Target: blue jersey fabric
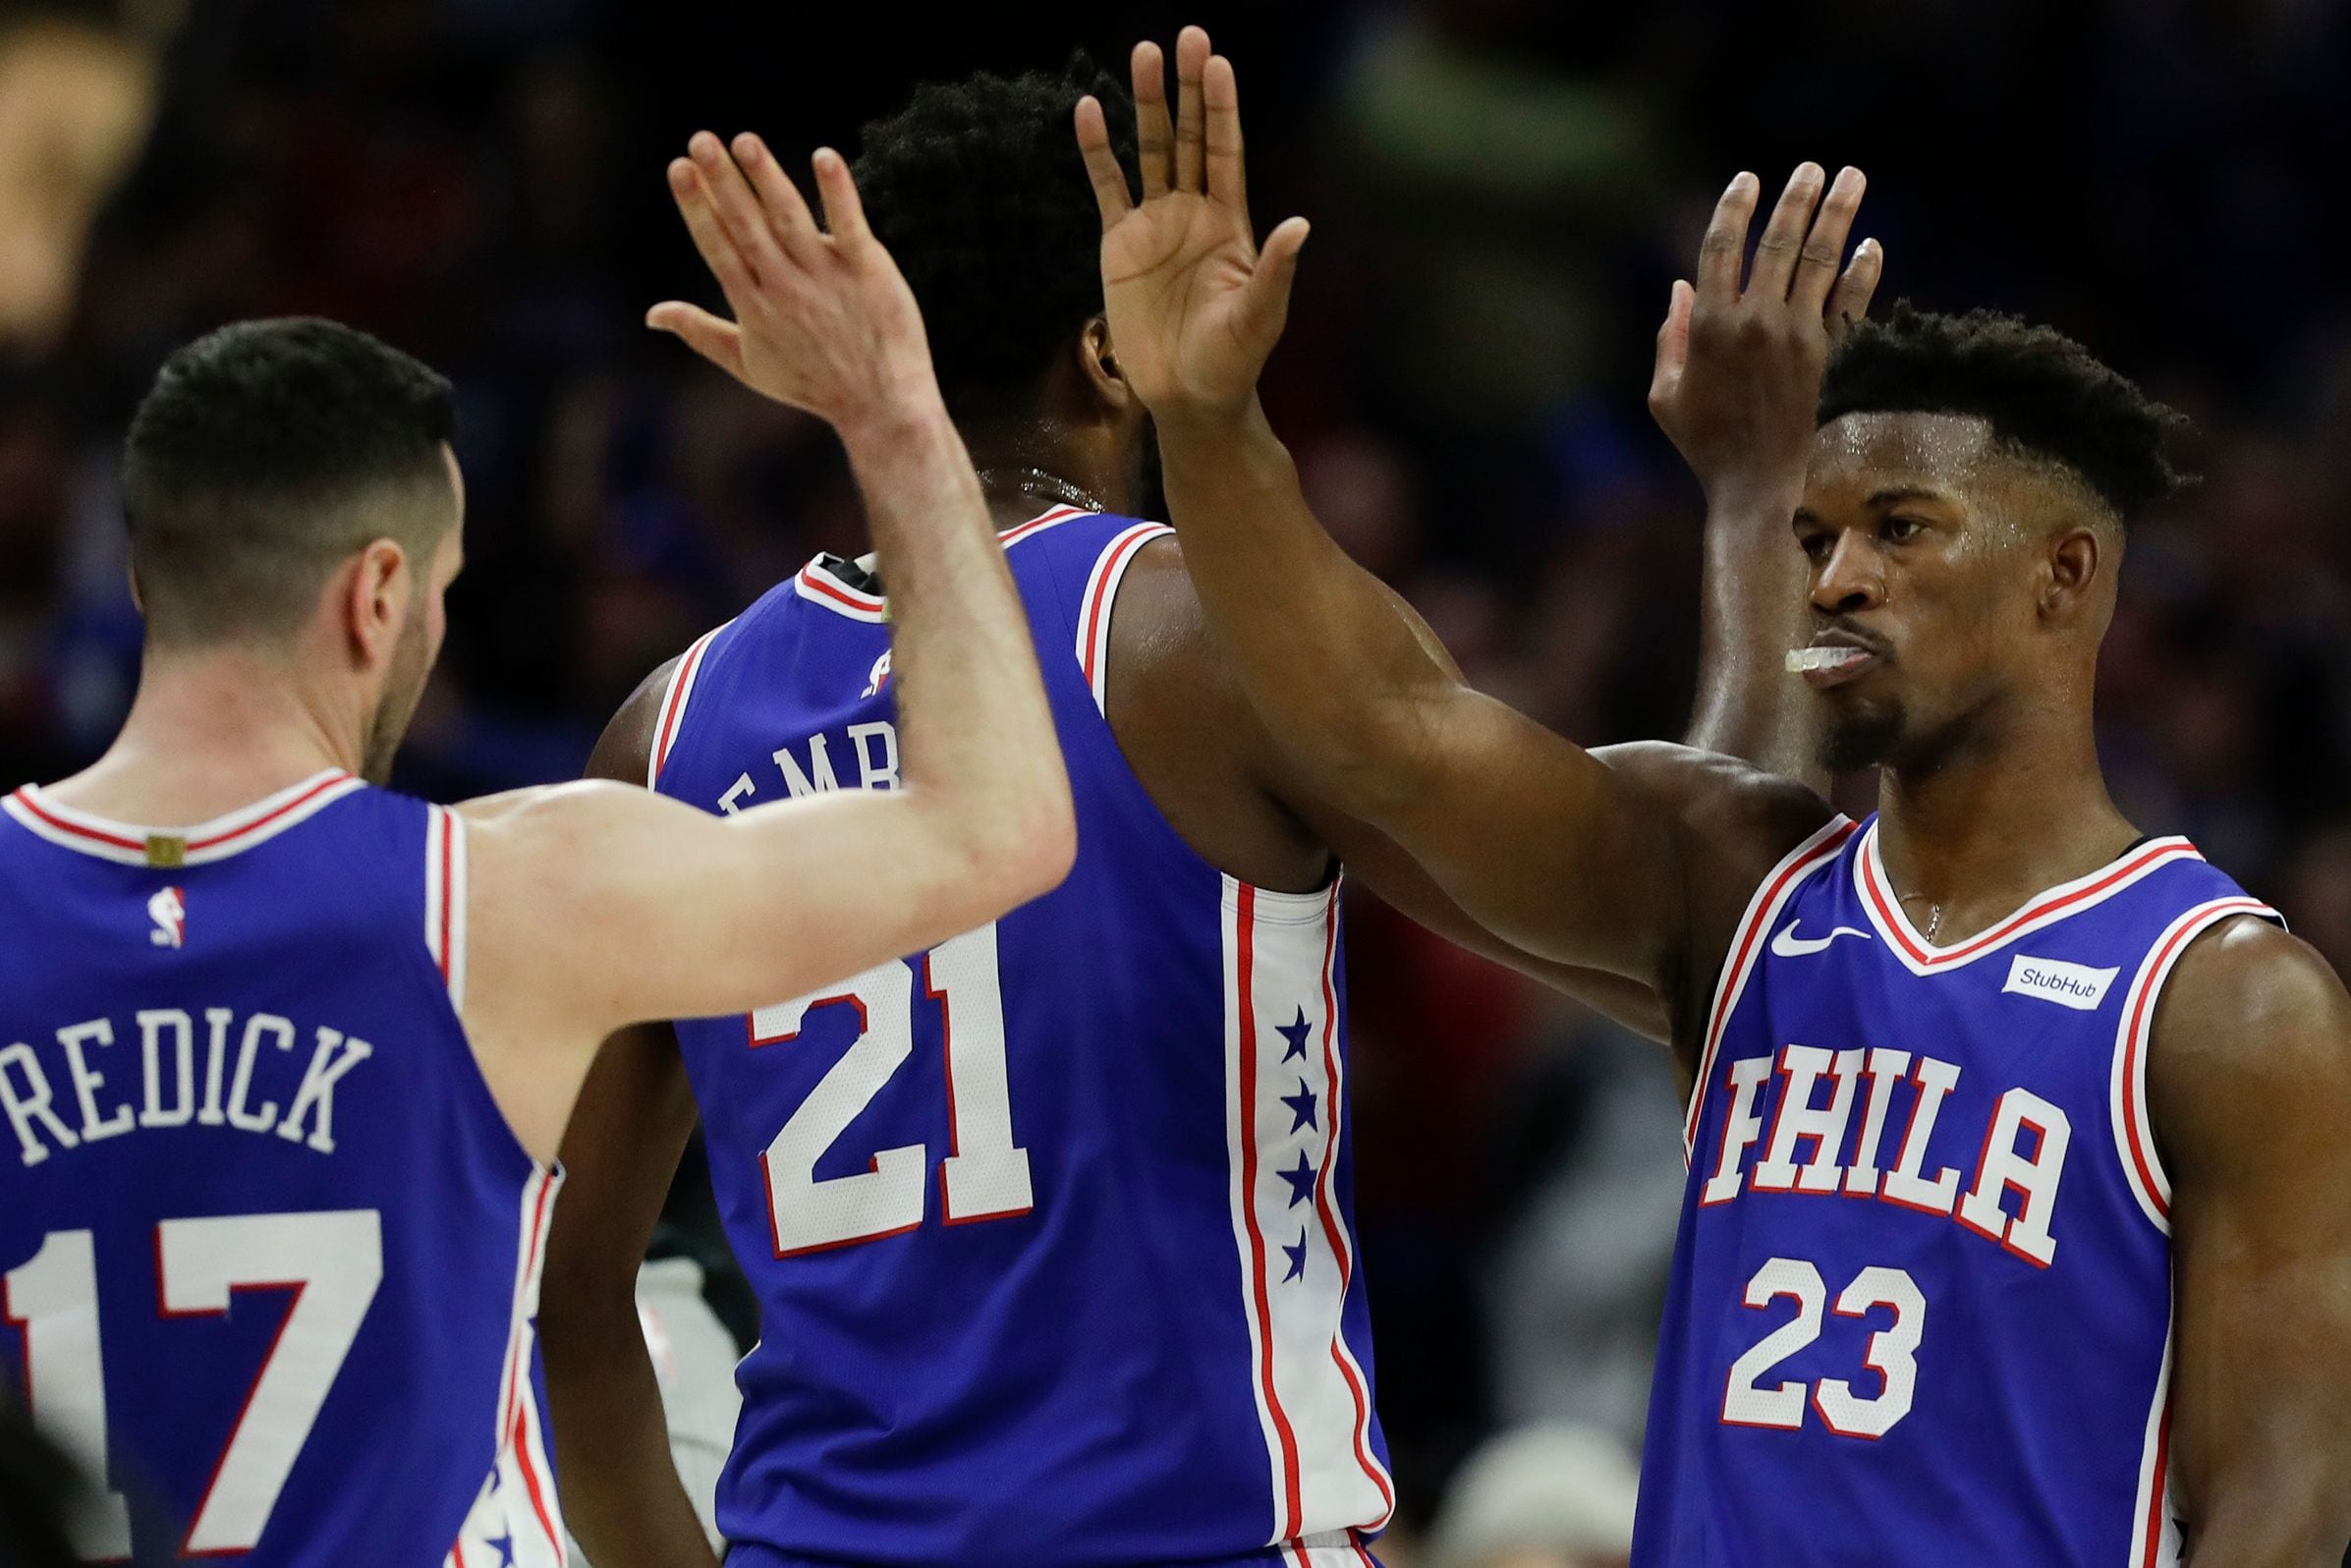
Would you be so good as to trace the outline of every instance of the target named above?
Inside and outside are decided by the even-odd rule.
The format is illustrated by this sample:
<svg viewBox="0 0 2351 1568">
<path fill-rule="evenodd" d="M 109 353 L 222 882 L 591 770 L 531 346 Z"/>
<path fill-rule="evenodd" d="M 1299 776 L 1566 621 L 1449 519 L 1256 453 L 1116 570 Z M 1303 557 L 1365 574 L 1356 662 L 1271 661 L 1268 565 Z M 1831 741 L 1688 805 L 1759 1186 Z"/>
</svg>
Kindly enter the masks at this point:
<svg viewBox="0 0 2351 1568">
<path fill-rule="evenodd" d="M 1125 763 L 1099 706 L 1118 576 L 1163 527 L 1060 509 L 1004 535 L 1008 559 L 1029 613 L 1077 803 L 1079 861 L 1063 887 L 991 925 L 794 1003 L 678 1026 L 725 1227 L 762 1306 L 762 1338 L 738 1371 L 745 1406 L 717 1510 L 736 1564 L 1108 1565 L 1368 1562 L 1362 1540 L 1384 1523 L 1392 1494 L 1371 1399 L 1368 1310 L 1352 1240 L 1336 890 L 1302 896 L 1250 888 L 1205 864 L 1175 835 Z M 897 743 L 883 606 L 855 565 L 820 560 L 691 650 L 670 686 L 654 755 L 660 792 L 724 812 L 817 789 L 895 786 Z"/>
<path fill-rule="evenodd" d="M 261 1565 L 492 1564 L 502 1536 L 520 1564 L 556 1561 L 554 1489 L 528 1370 L 537 1251 L 555 1182 L 516 1143 L 476 1067 L 451 996 L 463 967 L 463 835 L 447 812 L 330 772 L 207 826 L 157 834 L 71 812 L 31 788 L 7 798 L 0 836 L 0 1366 L 19 1372 L 38 1420 L 115 1493 L 80 1521 L 80 1545 L 91 1559 L 230 1555 Z"/>
<path fill-rule="evenodd" d="M 2274 918 L 2180 839 L 2147 840 L 2099 872 L 2052 890 L 1981 935 L 1938 949 L 1915 932 L 1889 890 L 1871 824 L 1836 823 L 1787 859 L 1756 895 L 1720 979 L 1687 1130 L 1692 1155 L 1651 1409 L 1634 1560 L 1643 1565 L 2148 1565 L 2177 1562 L 2178 1539 L 2166 1502 L 2171 1301 L 2168 1192 L 2145 1107 L 2145 1056 L 2157 995 L 2178 955 L 2203 931 L 2240 914 Z"/>
</svg>

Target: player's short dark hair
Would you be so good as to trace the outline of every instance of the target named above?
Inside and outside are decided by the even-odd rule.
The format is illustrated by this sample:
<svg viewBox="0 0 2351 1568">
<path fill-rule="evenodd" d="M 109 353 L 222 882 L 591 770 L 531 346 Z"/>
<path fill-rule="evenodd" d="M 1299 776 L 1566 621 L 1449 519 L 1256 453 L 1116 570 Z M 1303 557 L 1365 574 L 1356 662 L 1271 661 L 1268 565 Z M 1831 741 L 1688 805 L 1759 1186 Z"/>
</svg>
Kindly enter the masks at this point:
<svg viewBox="0 0 2351 1568">
<path fill-rule="evenodd" d="M 1042 374 L 1088 320 L 1103 310 L 1099 266 L 1101 220 L 1075 138 L 1074 107 L 1089 92 L 1102 102 L 1114 149 L 1132 181 L 1137 166 L 1132 91 L 1081 51 L 1058 72 L 1033 71 L 1010 77 L 982 72 L 958 83 L 921 84 L 902 111 L 865 125 L 854 172 L 873 231 L 891 252 L 922 308 L 943 394 L 958 420 L 1017 420 L 1030 411 Z"/>
<path fill-rule="evenodd" d="M 364 333 L 321 318 L 290 318 L 235 323 L 196 340 L 169 358 L 136 415 L 127 440 L 123 483 L 133 570 L 153 640 L 197 643 L 239 634 L 282 634 L 300 623 L 334 566 L 377 536 L 399 539 L 420 568 L 457 513 L 442 450 L 455 424 L 453 387 L 433 369 Z"/>
<path fill-rule="evenodd" d="M 2018 453 L 2063 466 L 2126 522 L 2190 482 L 2164 456 L 2165 437 L 2185 420 L 2057 330 L 1984 308 L 1957 315 L 1922 311 L 1902 301 L 1886 319 L 1858 323 L 1830 356 L 1817 417 L 1822 426 L 1846 414 L 1879 412 L 1938 413 L 1980 417 L 1988 421 L 1995 439 Z"/>
</svg>

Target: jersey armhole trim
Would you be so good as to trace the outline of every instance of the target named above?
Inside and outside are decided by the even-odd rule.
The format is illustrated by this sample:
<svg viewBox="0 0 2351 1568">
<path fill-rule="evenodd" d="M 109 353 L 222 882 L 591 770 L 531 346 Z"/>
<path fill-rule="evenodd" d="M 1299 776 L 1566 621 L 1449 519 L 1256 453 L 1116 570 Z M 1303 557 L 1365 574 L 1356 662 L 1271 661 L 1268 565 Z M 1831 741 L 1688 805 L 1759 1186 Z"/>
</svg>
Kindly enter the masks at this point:
<svg viewBox="0 0 2351 1568">
<path fill-rule="evenodd" d="M 2275 910 L 2251 897 L 2240 894 L 2196 905 L 2175 919 L 2155 941 L 2126 993 L 2118 1026 L 2111 1072 L 2110 1118 L 2117 1153 L 2125 1179 L 2144 1215 L 2163 1234 L 2168 1235 L 2171 1186 L 2157 1149 L 2148 1101 L 2147 1069 L 2155 1018 L 2162 987 L 2193 941 L 2214 925 L 2239 916 L 2252 916 L 2284 924 Z"/>
<path fill-rule="evenodd" d="M 431 807 L 426 838 L 425 896 L 425 944 L 462 1024 L 466 979 L 468 885 L 465 820 L 449 808 Z"/>
<path fill-rule="evenodd" d="M 677 738 L 701 661 L 714 638 L 725 629 L 723 625 L 704 634 L 692 644 L 673 670 L 658 710 L 658 720 L 653 743 L 648 753 L 647 787 L 654 788 Z"/>
<path fill-rule="evenodd" d="M 1116 534 L 1096 557 L 1080 600 L 1081 611 L 1076 632 L 1076 657 L 1098 711 L 1107 716 L 1106 702 L 1111 627 L 1118 591 L 1123 578 L 1145 545 L 1157 538 L 1174 534 L 1174 530 L 1163 524 L 1143 522 Z"/>
<path fill-rule="evenodd" d="M 1697 1063 L 1684 1119 L 1685 1164 L 1691 1159 L 1710 1075 L 1721 1036 L 1762 955 L 1761 937 L 1813 870 L 1841 852 L 1857 826 L 1849 817 L 1838 815 L 1798 845 L 1762 879 L 1737 926 L 1709 1009 L 1706 1036 Z"/>
</svg>

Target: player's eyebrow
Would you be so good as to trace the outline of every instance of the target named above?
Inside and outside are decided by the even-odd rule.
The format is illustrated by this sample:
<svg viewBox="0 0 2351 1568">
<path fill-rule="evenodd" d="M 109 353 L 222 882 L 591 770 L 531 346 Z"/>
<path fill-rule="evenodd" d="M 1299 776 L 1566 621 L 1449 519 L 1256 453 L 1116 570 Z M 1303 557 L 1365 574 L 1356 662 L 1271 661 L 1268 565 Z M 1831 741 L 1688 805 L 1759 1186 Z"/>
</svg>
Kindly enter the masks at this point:
<svg viewBox="0 0 2351 1568">
<path fill-rule="evenodd" d="M 1948 502 L 1950 497 L 1940 490 L 1928 486 L 1909 485 L 1885 488 L 1873 492 L 1864 504 L 1872 508 L 1895 505 L 1906 501 L 1919 500 L 1937 502 Z"/>
</svg>

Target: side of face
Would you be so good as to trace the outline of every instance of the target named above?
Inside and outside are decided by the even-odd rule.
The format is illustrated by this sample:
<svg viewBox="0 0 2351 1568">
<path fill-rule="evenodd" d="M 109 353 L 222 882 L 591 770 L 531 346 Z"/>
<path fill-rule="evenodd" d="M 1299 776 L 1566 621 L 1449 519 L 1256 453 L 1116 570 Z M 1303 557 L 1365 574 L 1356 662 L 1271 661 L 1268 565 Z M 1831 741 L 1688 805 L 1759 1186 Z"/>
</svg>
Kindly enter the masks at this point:
<svg viewBox="0 0 2351 1568">
<path fill-rule="evenodd" d="M 454 508 L 434 530 L 429 522 L 412 535 L 437 538 L 430 554 L 420 564 L 390 539 L 376 540 L 362 557 L 363 582 L 378 572 L 379 592 L 399 598 L 398 629 L 380 654 L 380 673 L 367 718 L 363 751 L 363 776 L 379 785 L 388 779 L 394 757 L 416 711 L 445 641 L 447 627 L 446 594 L 463 566 L 464 482 L 453 453 L 443 448 L 451 486 L 450 499 L 435 504 Z M 367 557 L 388 548 L 394 557 L 371 569 Z M 365 612 L 380 617 L 386 607 L 370 603 Z"/>
<path fill-rule="evenodd" d="M 2050 617 L 2052 575 L 2079 571 L 2080 530 L 2064 526 L 2079 510 L 2063 479 L 1999 445 L 1983 418 L 1947 414 L 1872 413 L 1843 416 L 1818 431 L 1794 533 L 1809 562 L 1810 605 L 1815 645 L 1853 647 L 1834 666 L 1806 673 L 1829 712 L 1825 761 L 1839 772 L 1875 763 L 1922 766 L 1990 732 L 2011 703 L 2050 694 L 2080 647 L 2071 616 Z"/>
<path fill-rule="evenodd" d="M 1112 466 L 1130 491 L 1124 510 L 1154 516 L 1164 515 L 1157 448 L 1148 412 L 1124 378 L 1105 317 L 1094 316 L 1082 329 L 1076 350 L 1081 381 L 1110 450 Z"/>
</svg>

